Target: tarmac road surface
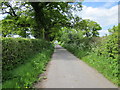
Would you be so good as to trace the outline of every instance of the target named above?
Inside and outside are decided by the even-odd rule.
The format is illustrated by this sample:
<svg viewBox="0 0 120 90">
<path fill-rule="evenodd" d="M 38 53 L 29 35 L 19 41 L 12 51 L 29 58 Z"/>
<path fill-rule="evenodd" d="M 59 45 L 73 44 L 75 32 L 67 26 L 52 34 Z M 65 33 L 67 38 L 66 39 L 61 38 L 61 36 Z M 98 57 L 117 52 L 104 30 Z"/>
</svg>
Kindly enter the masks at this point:
<svg viewBox="0 0 120 90">
<path fill-rule="evenodd" d="M 46 74 L 47 79 L 43 80 L 42 81 L 37 83 L 35 86 L 35 88 L 117 88 L 117 86 L 116 86 L 108 80 L 101 74 L 91 67 L 86 64 L 86 63 L 82 61 L 77 58 L 72 54 L 65 49 L 58 45 L 57 45 L 55 49 L 54 54 L 53 53 L 52 59 L 48 65 L 47 69 Z"/>
</svg>

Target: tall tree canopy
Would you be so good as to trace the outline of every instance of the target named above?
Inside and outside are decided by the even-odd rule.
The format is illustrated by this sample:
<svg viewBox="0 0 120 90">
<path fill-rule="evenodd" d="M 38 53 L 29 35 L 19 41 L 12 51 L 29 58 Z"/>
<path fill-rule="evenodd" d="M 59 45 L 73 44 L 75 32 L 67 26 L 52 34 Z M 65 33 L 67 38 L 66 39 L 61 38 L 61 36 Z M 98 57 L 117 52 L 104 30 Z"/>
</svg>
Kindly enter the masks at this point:
<svg viewBox="0 0 120 90">
<path fill-rule="evenodd" d="M 71 12 L 71 8 L 72 10 L 73 8 L 69 3 L 63 2 L 30 2 L 30 3 L 33 8 L 35 12 L 35 16 L 37 24 L 38 24 L 37 27 L 38 28 L 42 31 L 40 31 L 38 30 L 39 33 L 36 33 L 38 36 L 35 37 L 38 38 L 43 35 L 40 35 L 40 32 L 42 32 L 46 33 L 44 34 L 45 36 L 43 37 L 47 39 L 47 40 L 55 38 L 50 36 L 52 34 L 50 33 L 57 32 L 57 29 L 55 32 L 55 29 L 57 26 L 59 30 L 60 27 L 69 26 L 70 28 L 71 24 L 70 21 L 73 16 Z M 81 4 L 78 3 L 77 5 L 79 5 L 76 7 L 80 8 L 81 11 L 81 6 L 82 8 Z M 53 29 L 54 31 L 52 31 Z"/>
<path fill-rule="evenodd" d="M 16 2 L 15 5 L 10 4 L 12 3 L 7 2 L 3 2 L 1 3 L 2 9 L 2 13 L 4 14 L 6 13 L 10 15 L 5 18 L 7 21 L 7 23 L 6 22 L 4 19 L 3 22 L 3 27 L 5 27 L 5 23 L 6 24 L 12 23 L 11 24 L 13 28 L 13 25 L 15 30 L 14 30 L 6 28 L 4 33 L 4 29 L 3 31 L 3 36 L 11 35 L 11 33 L 8 33 L 12 31 L 13 32 L 12 34 L 17 34 L 23 37 L 26 37 L 28 32 L 29 32 L 36 38 L 45 38 L 46 40 L 50 40 L 50 41 L 54 39 L 56 34 L 60 28 L 66 26 L 70 27 L 71 26 L 71 22 L 69 21 L 73 18 L 72 11 L 73 10 L 78 10 L 80 11 L 82 7 L 81 3 L 78 3 L 74 5 L 77 7 L 73 7 L 72 8 L 73 4 L 66 2 L 25 2 Z M 19 28 L 21 30 L 18 30 L 18 26 Z M 10 31 L 6 31 L 8 30 L 12 30 Z M 8 20 L 9 19 L 11 20 Z"/>
<path fill-rule="evenodd" d="M 31 29 L 34 24 L 35 26 L 34 21 L 35 23 L 34 16 L 34 15 L 32 7 L 31 7 L 27 4 L 23 2 L 16 2 L 15 5 L 10 4 L 12 3 L 7 2 L 3 2 L 1 3 L 2 9 L 2 14 L 6 14 L 7 12 L 7 16 L 2 20 L 2 26 L 1 24 L 2 28 L 2 36 L 7 37 L 5 36 L 20 35 L 22 37 L 27 37 L 29 34 L 26 32 L 30 32 Z"/>
</svg>

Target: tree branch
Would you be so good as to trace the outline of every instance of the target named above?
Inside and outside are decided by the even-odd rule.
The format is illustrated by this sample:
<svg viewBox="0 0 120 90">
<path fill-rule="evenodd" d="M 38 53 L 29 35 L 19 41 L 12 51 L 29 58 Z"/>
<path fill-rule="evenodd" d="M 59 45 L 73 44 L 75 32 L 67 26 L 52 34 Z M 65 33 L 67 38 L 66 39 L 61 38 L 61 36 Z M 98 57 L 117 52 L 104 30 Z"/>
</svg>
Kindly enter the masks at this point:
<svg viewBox="0 0 120 90">
<path fill-rule="evenodd" d="M 11 15 L 16 17 L 17 16 L 14 10 L 11 5 L 7 2 L 3 3 L 8 7 L 10 7 L 11 12 L 12 10 L 11 14 L 9 13 Z"/>
</svg>

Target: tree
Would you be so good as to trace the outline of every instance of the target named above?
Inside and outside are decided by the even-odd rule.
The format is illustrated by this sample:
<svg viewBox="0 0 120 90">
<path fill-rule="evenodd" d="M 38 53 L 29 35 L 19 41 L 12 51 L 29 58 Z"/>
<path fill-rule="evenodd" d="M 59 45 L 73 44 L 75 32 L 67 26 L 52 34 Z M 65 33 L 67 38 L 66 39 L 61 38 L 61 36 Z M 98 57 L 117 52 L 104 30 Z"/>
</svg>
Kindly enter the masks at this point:
<svg viewBox="0 0 120 90">
<path fill-rule="evenodd" d="M 101 30 L 102 29 L 98 23 L 94 21 L 87 19 L 83 20 L 79 21 L 81 22 L 76 22 L 74 28 L 75 26 L 76 30 L 82 30 L 85 36 L 88 37 L 95 37 L 99 35 L 98 30 Z"/>
<path fill-rule="evenodd" d="M 11 3 L 7 2 L 3 2 L 1 3 L 2 9 L 2 14 L 6 14 L 6 13 L 8 14 L 7 17 L 2 20 L 2 35 L 3 37 L 16 35 L 20 35 L 22 37 L 26 37 L 31 33 L 27 33 L 30 32 L 31 28 L 32 28 L 34 23 L 35 23 L 34 19 L 32 18 L 33 16 L 33 12 L 31 10 L 33 9 L 29 6 L 27 6 L 29 5 L 23 2 L 16 2 L 16 3 L 13 7 Z"/>
<path fill-rule="evenodd" d="M 117 26 L 113 26 L 113 28 L 112 29 L 108 29 L 108 31 L 112 34 L 118 31 L 118 28 L 120 24 Z"/>
<path fill-rule="evenodd" d="M 45 36 L 44 34 L 46 40 L 50 40 L 50 37 L 53 32 L 52 33 L 52 28 L 56 27 L 71 26 L 70 22 L 70 18 L 72 18 L 72 15 L 70 11 L 71 7 L 68 3 L 60 2 L 50 2 L 52 3 L 46 2 L 30 2 L 30 3 L 32 6 L 35 12 L 35 14 L 36 22 L 39 23 L 37 28 L 40 28 L 38 29 L 39 31 L 37 32 L 42 32 L 43 29 L 45 34 Z M 36 33 L 39 34 L 38 37 L 35 38 L 39 38 L 40 35 L 41 37 L 40 33 Z M 81 4 L 79 4 L 79 8 L 81 8 Z"/>
<path fill-rule="evenodd" d="M 3 14 L 7 13 L 8 14 L 12 17 L 11 20 L 15 20 L 13 21 L 18 23 L 13 23 L 14 25 L 12 26 L 17 26 L 15 27 L 18 31 L 17 27 L 20 27 L 19 28 L 19 32 L 20 33 L 16 32 L 14 34 L 16 33 L 21 36 L 24 37 L 28 36 L 27 35 L 27 32 L 29 32 L 36 38 L 43 38 L 49 41 L 52 41 L 56 36 L 58 32 L 58 30 L 62 30 L 60 28 L 65 26 L 67 27 L 71 27 L 71 23 L 70 21 L 73 17 L 72 13 L 71 12 L 72 9 L 77 10 L 81 10 L 81 3 L 76 4 L 77 9 L 73 7 L 72 6 L 70 3 L 66 2 L 17 2 L 15 3 L 17 4 L 13 5 L 9 2 L 3 2 L 1 3 Z M 11 30 L 10 33 L 11 31 L 13 32 L 15 30 Z M 24 11 L 23 9 L 24 7 Z"/>
</svg>

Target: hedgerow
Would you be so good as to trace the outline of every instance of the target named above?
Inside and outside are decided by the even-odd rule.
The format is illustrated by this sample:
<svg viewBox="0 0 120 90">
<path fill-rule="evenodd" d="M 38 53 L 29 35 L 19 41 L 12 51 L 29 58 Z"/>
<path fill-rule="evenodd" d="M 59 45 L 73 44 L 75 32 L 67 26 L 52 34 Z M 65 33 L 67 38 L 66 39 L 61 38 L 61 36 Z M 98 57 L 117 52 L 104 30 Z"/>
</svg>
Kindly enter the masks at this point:
<svg viewBox="0 0 120 90">
<path fill-rule="evenodd" d="M 77 39 L 79 40 L 75 39 L 77 40 L 72 39 L 72 40 L 73 41 L 69 43 L 69 42 L 71 39 L 66 39 L 68 40 L 70 40 L 66 42 L 65 40 L 63 43 L 63 47 L 64 47 L 69 51 L 71 52 L 79 58 L 84 61 L 88 63 L 89 65 L 94 67 L 95 68 L 106 77 L 110 80 L 117 85 L 119 85 L 120 87 L 119 77 L 120 73 L 119 72 L 119 51 L 118 44 L 119 46 L 118 38 L 119 40 L 118 33 L 118 28 L 115 27 L 111 29 L 111 34 L 107 36 L 101 37 L 95 37 L 87 38 L 85 37 Z M 63 36 L 61 37 L 64 37 L 64 33 Z"/>
<path fill-rule="evenodd" d="M 39 53 L 44 51 L 45 50 L 50 48 L 51 47 L 52 47 L 50 43 L 44 40 L 34 39 L 18 38 L 2 38 L 2 72 L 3 78 L 2 76 L 2 81 L 5 81 L 12 78 L 10 78 L 10 74 L 9 72 L 15 68 L 16 68 L 23 64 L 30 61 L 29 60 L 28 58 L 30 58 L 37 54 L 39 51 Z"/>
<path fill-rule="evenodd" d="M 45 77 L 39 77 L 40 74 L 43 73 L 47 64 L 50 59 L 54 49 L 55 48 L 51 47 L 44 49 L 43 51 L 37 54 L 33 57 L 28 59 L 30 61 L 10 71 L 11 75 L 10 73 L 9 77 L 12 76 L 12 78 L 2 83 L 2 85 L 3 83 L 2 88 L 15 88 L 13 89 L 18 88 L 33 88 L 33 84 L 37 81 L 42 79 L 43 78 Z"/>
</svg>

